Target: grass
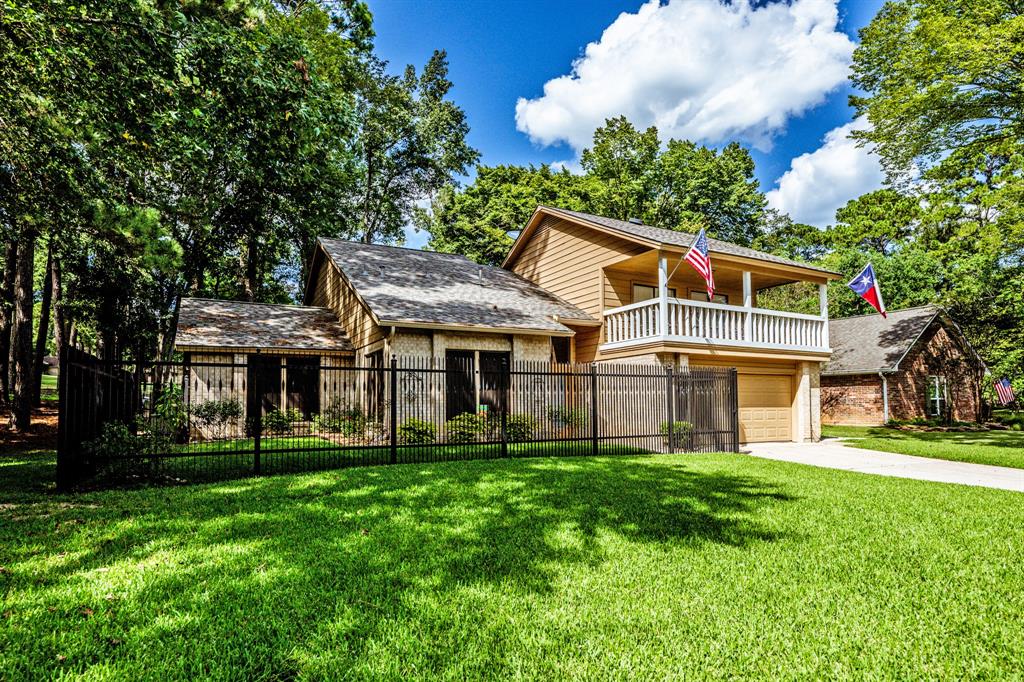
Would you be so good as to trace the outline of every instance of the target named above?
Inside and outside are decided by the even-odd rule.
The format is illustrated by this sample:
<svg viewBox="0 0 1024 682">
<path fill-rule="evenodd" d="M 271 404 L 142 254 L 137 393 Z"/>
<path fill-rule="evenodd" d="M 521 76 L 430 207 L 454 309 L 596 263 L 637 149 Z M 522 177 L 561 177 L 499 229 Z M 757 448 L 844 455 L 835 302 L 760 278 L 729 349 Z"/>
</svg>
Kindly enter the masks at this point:
<svg viewBox="0 0 1024 682">
<path fill-rule="evenodd" d="M 934 431 L 907 431 L 883 427 L 823 426 L 823 435 L 827 437 L 843 437 L 849 445 L 854 447 L 949 460 L 1019 468 L 1024 468 L 1024 433 L 1017 431 L 948 432 Z"/>
<path fill-rule="evenodd" d="M 1024 506 L 1018 493 L 861 475 L 733 455 L 658 455 L 625 457 L 512 459 L 364 468 L 212 484 L 56 495 L 51 489 L 53 454 L 37 453 L 0 457 L 0 530 L 2 603 L 0 676 L 10 680 L 81 676 L 90 679 L 499 679 L 742 677 L 772 678 L 1005 678 L 1019 675 L 1024 665 L 1024 542 Z"/>
</svg>

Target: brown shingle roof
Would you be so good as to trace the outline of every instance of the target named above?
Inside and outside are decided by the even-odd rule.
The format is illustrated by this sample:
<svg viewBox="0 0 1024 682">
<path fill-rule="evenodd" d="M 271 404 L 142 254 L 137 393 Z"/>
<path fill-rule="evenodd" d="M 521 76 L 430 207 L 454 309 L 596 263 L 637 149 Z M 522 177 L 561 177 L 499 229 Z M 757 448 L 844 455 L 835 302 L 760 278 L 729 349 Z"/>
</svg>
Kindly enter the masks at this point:
<svg viewBox="0 0 1024 682">
<path fill-rule="evenodd" d="M 696 235 L 660 227 L 626 221 L 548 206 L 538 207 L 554 214 L 561 213 L 577 219 L 593 223 L 602 227 L 646 240 L 677 247 L 689 248 L 696 239 Z M 710 251 L 784 265 L 793 266 L 832 275 L 839 274 L 816 266 L 708 237 Z"/>
<path fill-rule="evenodd" d="M 444 326 L 462 326 L 515 329 L 568 333 L 569 329 L 558 321 L 594 321 L 587 313 L 524 278 L 501 268 L 476 264 L 463 256 L 354 242 L 320 237 L 320 244 L 353 286 L 360 297 L 383 324 L 402 323 Z"/>
<path fill-rule="evenodd" d="M 317 307 L 255 303 L 185 297 L 181 302 L 175 342 L 176 347 L 211 347 L 291 350 L 352 351 L 353 347 L 344 330 L 331 310 Z"/>
<path fill-rule="evenodd" d="M 862 374 L 897 371 L 900 362 L 936 317 L 942 313 L 939 307 L 930 305 L 889 312 L 886 319 L 877 313 L 829 321 L 829 336 L 833 352 L 830 361 L 822 369 L 822 375 Z"/>
</svg>

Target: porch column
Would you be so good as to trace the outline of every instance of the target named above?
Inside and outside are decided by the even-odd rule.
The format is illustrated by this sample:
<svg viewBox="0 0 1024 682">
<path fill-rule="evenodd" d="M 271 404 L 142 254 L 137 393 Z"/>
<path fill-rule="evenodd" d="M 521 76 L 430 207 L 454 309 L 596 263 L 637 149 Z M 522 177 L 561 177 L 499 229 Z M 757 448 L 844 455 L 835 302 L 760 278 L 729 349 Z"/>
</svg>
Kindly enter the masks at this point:
<svg viewBox="0 0 1024 682">
<path fill-rule="evenodd" d="M 742 275 L 743 291 L 743 305 L 745 309 L 744 316 L 744 332 L 743 339 L 748 342 L 752 341 L 752 326 L 753 322 L 752 315 L 752 294 L 751 271 L 743 271 Z"/>
<path fill-rule="evenodd" d="M 822 320 L 822 346 L 826 348 L 830 347 L 829 340 L 828 310 L 827 283 L 823 283 L 819 285 L 819 313 Z"/>
<path fill-rule="evenodd" d="M 669 316 L 668 311 L 668 265 L 667 258 L 663 253 L 659 253 L 658 283 L 659 287 L 659 301 L 658 332 L 659 336 L 667 336 L 669 332 L 668 323 Z"/>
</svg>

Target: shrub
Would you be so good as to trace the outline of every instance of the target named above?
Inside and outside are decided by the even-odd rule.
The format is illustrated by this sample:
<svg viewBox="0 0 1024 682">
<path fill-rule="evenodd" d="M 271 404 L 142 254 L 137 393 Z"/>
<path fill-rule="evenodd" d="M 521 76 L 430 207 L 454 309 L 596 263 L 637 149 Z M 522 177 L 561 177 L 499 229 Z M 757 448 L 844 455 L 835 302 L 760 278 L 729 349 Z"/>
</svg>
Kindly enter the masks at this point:
<svg viewBox="0 0 1024 682">
<path fill-rule="evenodd" d="M 313 419 L 315 428 L 323 432 L 336 433 L 342 433 L 349 436 L 363 433 L 366 425 L 366 418 L 359 407 L 350 405 L 347 401 L 335 397 L 326 408 L 325 407 L 319 415 L 315 415 Z"/>
<path fill-rule="evenodd" d="M 436 442 L 437 431 L 436 427 L 433 423 L 420 419 L 410 418 L 397 428 L 399 441 L 404 444 L 429 444 Z"/>
<path fill-rule="evenodd" d="M 485 432 L 487 425 L 487 419 L 480 415 L 469 413 L 462 413 L 447 421 L 445 429 L 447 441 L 453 443 L 468 443 L 478 440 L 480 435 Z"/>
<path fill-rule="evenodd" d="M 674 440 L 677 444 L 689 436 L 693 429 L 693 425 L 689 422 L 683 421 L 675 421 L 671 423 L 671 434 Z M 659 431 L 667 443 L 670 435 L 670 422 L 664 421 L 660 423 Z"/>
<path fill-rule="evenodd" d="M 236 399 L 225 399 L 223 400 L 209 400 L 199 404 L 192 411 L 192 417 L 198 426 L 207 429 L 213 438 L 225 438 L 227 426 L 234 420 L 242 417 L 242 404 Z"/>
<path fill-rule="evenodd" d="M 155 437 L 173 442 L 184 442 L 187 438 L 187 414 L 184 404 L 182 386 L 174 384 L 168 384 L 161 387 L 159 394 L 154 405 L 153 417 L 150 421 L 150 428 Z"/>
<path fill-rule="evenodd" d="M 263 416 L 262 422 L 264 431 L 275 434 L 280 434 L 289 432 L 293 421 L 297 421 L 292 413 L 298 411 L 292 410 L 285 412 L 275 408 Z M 299 417 L 301 420 L 301 413 Z"/>
<path fill-rule="evenodd" d="M 564 406 L 554 406 L 548 408 L 548 417 L 551 422 L 557 426 L 572 428 L 579 428 L 584 427 L 587 423 L 587 414 L 585 408 L 571 408 Z"/>
<path fill-rule="evenodd" d="M 128 474 L 150 474 L 157 461 L 144 456 L 148 449 L 158 442 L 152 436 L 136 435 L 124 422 L 114 421 L 103 425 L 100 436 L 83 443 L 84 450 L 98 462 L 100 470 L 110 470 Z"/>
<path fill-rule="evenodd" d="M 522 414 L 520 415 L 509 415 L 506 419 L 506 439 L 510 442 L 519 442 L 528 441 L 532 439 L 538 427 L 537 420 L 530 415 Z"/>
</svg>

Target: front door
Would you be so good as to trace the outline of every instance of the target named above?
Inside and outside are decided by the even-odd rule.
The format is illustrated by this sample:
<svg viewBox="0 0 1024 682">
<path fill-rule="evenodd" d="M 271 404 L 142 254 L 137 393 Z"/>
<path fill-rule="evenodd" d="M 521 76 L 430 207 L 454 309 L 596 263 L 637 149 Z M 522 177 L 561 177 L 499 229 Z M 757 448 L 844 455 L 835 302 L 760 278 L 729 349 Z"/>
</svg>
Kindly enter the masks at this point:
<svg viewBox="0 0 1024 682">
<path fill-rule="evenodd" d="M 479 353 L 480 367 L 480 387 L 479 404 L 486 406 L 489 415 L 497 417 L 507 410 L 508 392 L 510 380 L 510 358 L 508 352 L 481 352 Z"/>
</svg>

